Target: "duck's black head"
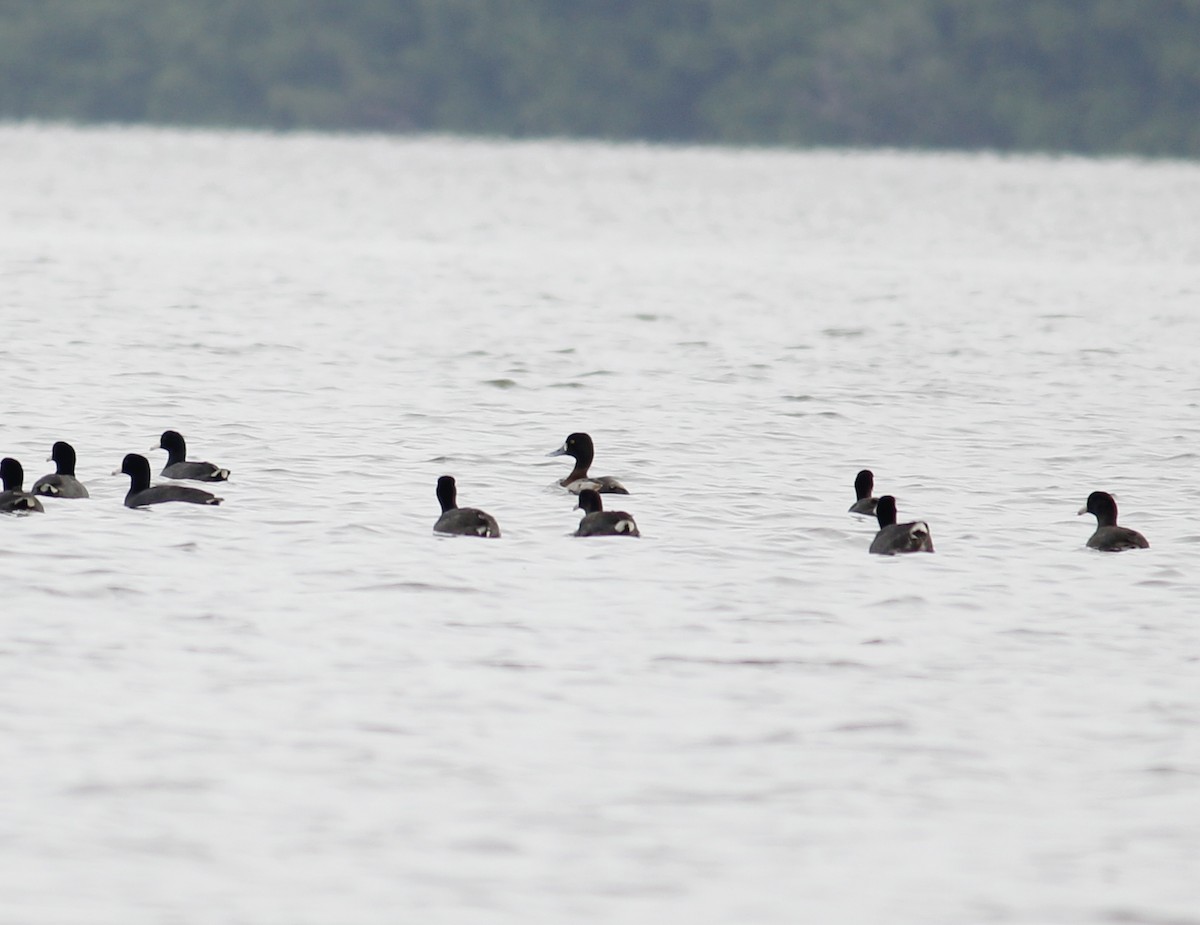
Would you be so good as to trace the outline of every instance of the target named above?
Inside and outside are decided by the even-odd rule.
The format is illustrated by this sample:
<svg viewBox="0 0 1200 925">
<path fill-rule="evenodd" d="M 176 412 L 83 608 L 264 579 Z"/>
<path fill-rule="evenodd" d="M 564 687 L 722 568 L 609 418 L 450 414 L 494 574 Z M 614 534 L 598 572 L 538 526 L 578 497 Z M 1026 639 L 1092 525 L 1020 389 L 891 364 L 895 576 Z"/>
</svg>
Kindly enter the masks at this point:
<svg viewBox="0 0 1200 925">
<path fill-rule="evenodd" d="M 874 479 L 872 470 L 863 469 L 857 475 L 855 481 L 856 498 L 861 500 L 870 497 L 873 490 Z"/>
<path fill-rule="evenodd" d="M 50 459 L 56 463 L 57 474 L 75 476 L 76 454 L 71 444 L 62 441 L 57 441 L 53 445 Z"/>
<path fill-rule="evenodd" d="M 878 522 L 881 529 L 888 526 L 896 524 L 897 518 L 897 512 L 895 498 L 890 495 L 886 495 L 878 499 L 876 510 Z"/>
<path fill-rule="evenodd" d="M 167 430 L 161 435 L 159 447 L 168 451 L 168 465 L 186 460 L 186 444 L 182 435 L 174 430 Z"/>
<path fill-rule="evenodd" d="M 566 455 L 573 457 L 580 464 L 587 466 L 592 460 L 594 456 L 594 447 L 591 437 L 586 433 L 577 432 L 568 435 L 561 448 L 547 455 L 553 456 Z"/>
<path fill-rule="evenodd" d="M 438 478 L 436 491 L 436 495 L 443 512 L 455 509 L 457 507 L 456 502 L 456 483 L 454 478 L 447 475 Z"/>
<path fill-rule="evenodd" d="M 584 489 L 579 492 L 577 508 L 584 510 L 587 514 L 599 512 L 603 510 L 602 502 L 600 494 L 596 491 L 592 489 Z"/>
<path fill-rule="evenodd" d="M 150 466 L 148 460 L 142 455 L 130 453 L 124 457 L 120 472 L 131 477 L 131 491 L 139 491 L 148 488 L 150 483 Z"/>
<path fill-rule="evenodd" d="M 24 475 L 23 468 L 19 461 L 9 456 L 0 461 L 0 480 L 2 480 L 4 491 L 13 490 L 18 491 L 22 490 Z"/>
<path fill-rule="evenodd" d="M 1094 491 L 1089 496 L 1085 507 L 1079 513 L 1090 513 L 1096 516 L 1099 527 L 1110 526 L 1117 524 L 1118 509 L 1115 500 L 1108 492 Z"/>
</svg>

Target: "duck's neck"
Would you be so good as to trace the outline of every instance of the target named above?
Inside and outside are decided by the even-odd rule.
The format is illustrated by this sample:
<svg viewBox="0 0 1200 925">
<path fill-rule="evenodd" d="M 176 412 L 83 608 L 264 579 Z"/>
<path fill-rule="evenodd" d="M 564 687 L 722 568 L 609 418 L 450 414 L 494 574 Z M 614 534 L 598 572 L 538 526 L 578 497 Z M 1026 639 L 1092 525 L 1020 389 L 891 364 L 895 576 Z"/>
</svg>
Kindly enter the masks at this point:
<svg viewBox="0 0 1200 925">
<path fill-rule="evenodd" d="M 457 508 L 456 499 L 456 489 L 454 485 L 439 484 L 437 488 L 437 497 L 443 513 L 453 510 Z"/>
<path fill-rule="evenodd" d="M 589 491 L 580 495 L 578 507 L 588 514 L 596 513 L 603 510 L 602 503 L 599 494 L 593 491 Z"/>
<path fill-rule="evenodd" d="M 560 485 L 567 486 L 581 479 L 587 478 L 588 470 L 588 466 L 577 462 L 571 473 L 560 481 Z"/>
<path fill-rule="evenodd" d="M 574 456 L 575 464 L 571 473 L 560 482 L 561 485 L 566 486 L 578 480 L 587 478 L 589 468 L 593 461 L 594 453 L 590 448 L 581 450 Z"/>
<path fill-rule="evenodd" d="M 10 468 L 5 468 L 2 477 L 3 491 L 23 491 L 23 470 L 17 467 Z"/>
</svg>

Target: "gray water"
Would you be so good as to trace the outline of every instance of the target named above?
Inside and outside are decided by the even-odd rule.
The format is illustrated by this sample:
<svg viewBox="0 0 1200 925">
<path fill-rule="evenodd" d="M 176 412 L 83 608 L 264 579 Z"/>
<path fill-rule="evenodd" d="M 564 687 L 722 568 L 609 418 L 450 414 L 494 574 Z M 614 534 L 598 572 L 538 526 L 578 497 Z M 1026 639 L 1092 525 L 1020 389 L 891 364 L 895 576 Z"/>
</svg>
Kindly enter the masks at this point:
<svg viewBox="0 0 1200 925">
<path fill-rule="evenodd" d="M 742 923 L 1200 923 L 1200 597 L 1193 495 L 1200 439 L 1200 164 L 896 153 L 780 152 L 11 126 L 0 128 L 0 452 L 23 460 L 30 485 L 57 438 L 74 443 L 90 501 L 47 501 L 45 515 L 0 518 L 0 921 L 7 923 L 659 922 Z M 128 479 L 107 474 L 170 426 L 189 438 L 190 456 L 231 468 L 222 507 L 123 508 Z M 574 539 L 574 501 L 554 485 L 570 462 L 544 456 L 577 429 L 596 438 L 596 472 L 622 478 L 642 539 Z M 936 555 L 868 557 L 874 523 L 847 515 L 855 472 L 866 465 L 907 516 L 929 521 Z M 505 532 L 501 541 L 433 537 L 435 480 L 455 474 L 461 503 L 491 511 Z M 1107 489 L 1152 548 L 1114 556 L 1085 549 L 1095 519 L 1075 514 L 1091 490 Z"/>
</svg>

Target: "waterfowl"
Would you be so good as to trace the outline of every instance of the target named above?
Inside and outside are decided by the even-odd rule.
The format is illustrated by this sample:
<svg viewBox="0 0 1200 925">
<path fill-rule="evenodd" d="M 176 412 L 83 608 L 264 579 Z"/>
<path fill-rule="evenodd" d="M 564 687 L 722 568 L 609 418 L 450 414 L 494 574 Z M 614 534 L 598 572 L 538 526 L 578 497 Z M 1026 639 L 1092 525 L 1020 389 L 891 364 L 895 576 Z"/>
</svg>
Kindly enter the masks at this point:
<svg viewBox="0 0 1200 925">
<path fill-rule="evenodd" d="M 848 509 L 850 513 L 869 515 L 875 514 L 878 499 L 872 496 L 874 476 L 871 470 L 863 469 L 857 475 L 855 481 L 856 501 Z"/>
<path fill-rule="evenodd" d="M 434 526 L 434 532 L 446 534 L 466 535 L 497 538 L 501 536 L 500 530 L 496 521 L 492 516 L 480 510 L 472 508 L 459 508 L 456 504 L 456 482 L 452 476 L 442 476 L 437 480 L 436 495 L 443 511 Z"/>
<path fill-rule="evenodd" d="M 1078 511 L 1078 515 L 1090 513 L 1097 517 L 1097 529 L 1087 541 L 1087 547 L 1105 551 L 1119 551 L 1138 548 L 1149 548 L 1149 543 L 1139 531 L 1117 525 L 1118 509 L 1114 498 L 1108 492 L 1094 491 L 1089 495 L 1086 505 Z"/>
<path fill-rule="evenodd" d="M 114 471 L 114 475 L 125 474 L 130 476 L 131 484 L 124 502 L 125 506 L 133 508 L 168 502 L 181 502 L 210 505 L 219 505 L 223 499 L 201 489 L 170 484 L 150 487 L 151 472 L 149 462 L 145 457 L 138 454 L 128 454 L 124 457 L 121 469 Z"/>
<path fill-rule="evenodd" d="M 585 433 L 572 433 L 566 439 L 561 447 L 547 454 L 549 457 L 568 455 L 575 459 L 575 466 L 567 476 L 558 482 L 570 492 L 577 494 L 587 488 L 603 493 L 629 494 L 622 484 L 611 476 L 593 477 L 588 475 L 588 470 L 594 459 L 594 445 L 591 437 Z"/>
<path fill-rule="evenodd" d="M 926 522 L 918 521 L 901 524 L 896 523 L 897 516 L 895 498 L 889 494 L 879 498 L 876 507 L 876 514 L 880 529 L 871 544 L 869 552 L 874 554 L 889 555 L 914 552 L 934 552 L 930 530 Z"/>
<path fill-rule="evenodd" d="M 168 461 L 161 474 L 166 478 L 208 481 L 227 481 L 231 471 L 208 462 L 186 461 L 186 444 L 182 435 L 172 430 L 167 430 L 161 436 L 159 446 L 151 447 L 152 451 L 160 448 L 168 451 Z"/>
<path fill-rule="evenodd" d="M 631 515 L 623 511 L 604 511 L 600 495 L 595 489 L 585 488 L 579 492 L 577 509 L 585 510 L 585 515 L 581 520 L 574 536 L 641 536 L 636 523 Z"/>
<path fill-rule="evenodd" d="M 64 441 L 58 441 L 53 444 L 51 455 L 48 460 L 56 463 L 56 473 L 43 476 L 34 483 L 31 491 L 36 495 L 73 499 L 89 497 L 88 489 L 75 477 L 76 455 L 74 448 Z"/>
<path fill-rule="evenodd" d="M 24 472 L 20 462 L 13 458 L 7 457 L 0 461 L 0 478 L 4 487 L 0 494 L 0 511 L 12 513 L 21 512 L 44 512 L 43 506 L 40 501 L 32 494 L 23 490 Z"/>
</svg>

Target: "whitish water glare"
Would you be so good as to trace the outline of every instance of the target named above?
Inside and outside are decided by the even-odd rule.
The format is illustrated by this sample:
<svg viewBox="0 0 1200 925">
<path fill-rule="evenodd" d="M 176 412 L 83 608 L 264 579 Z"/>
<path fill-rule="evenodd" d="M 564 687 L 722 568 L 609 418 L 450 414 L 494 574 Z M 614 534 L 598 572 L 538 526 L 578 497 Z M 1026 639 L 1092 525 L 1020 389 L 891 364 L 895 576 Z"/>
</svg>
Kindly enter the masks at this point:
<svg viewBox="0 0 1200 925">
<path fill-rule="evenodd" d="M 56 439 L 74 443 L 90 502 L 48 502 L 45 515 L 0 519 L 0 794 L 0 921 L 19 923 L 333 922 L 1200 923 L 1200 644 L 1195 505 L 1200 393 L 1200 165 L 893 153 L 777 152 L 13 126 L 0 129 L 1 453 L 21 458 L 31 483 Z M 129 511 L 120 504 L 128 481 L 107 473 L 171 426 L 189 437 L 192 456 L 232 468 L 223 507 Z M 567 463 L 543 456 L 576 429 L 594 434 L 598 472 L 623 479 L 641 540 L 575 540 L 573 501 L 551 485 Z M 929 521 L 938 553 L 894 560 L 866 555 L 874 524 L 848 516 L 854 472 L 868 465 L 905 515 Z M 500 542 L 433 538 L 434 481 L 456 475 L 462 503 L 490 510 L 505 531 Z M 1116 556 L 1084 549 L 1095 520 L 1074 514 L 1092 489 L 1108 489 L 1152 548 Z"/>
</svg>

